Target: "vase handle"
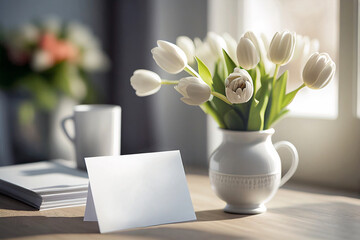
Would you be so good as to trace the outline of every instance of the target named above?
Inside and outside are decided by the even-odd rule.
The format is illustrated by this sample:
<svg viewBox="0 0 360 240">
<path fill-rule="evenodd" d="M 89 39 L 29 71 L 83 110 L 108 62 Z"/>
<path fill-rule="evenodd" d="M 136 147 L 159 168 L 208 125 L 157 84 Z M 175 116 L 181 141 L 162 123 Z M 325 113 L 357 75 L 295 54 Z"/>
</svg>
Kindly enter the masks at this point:
<svg viewBox="0 0 360 240">
<path fill-rule="evenodd" d="M 292 177 L 296 170 L 297 169 L 299 160 L 298 153 L 294 145 L 291 143 L 287 141 L 282 141 L 275 143 L 274 146 L 276 150 L 283 147 L 287 148 L 290 152 L 292 156 L 292 163 L 290 168 L 286 174 L 281 178 L 281 181 L 279 187 L 280 187 L 283 185 Z"/>
<path fill-rule="evenodd" d="M 74 117 L 72 116 L 67 116 L 69 117 L 65 117 L 61 122 L 61 126 L 64 133 L 71 142 L 74 142 L 75 141 L 74 137 L 71 137 L 66 129 L 65 123 L 67 122 L 65 121 L 72 120 L 74 121 Z"/>
</svg>

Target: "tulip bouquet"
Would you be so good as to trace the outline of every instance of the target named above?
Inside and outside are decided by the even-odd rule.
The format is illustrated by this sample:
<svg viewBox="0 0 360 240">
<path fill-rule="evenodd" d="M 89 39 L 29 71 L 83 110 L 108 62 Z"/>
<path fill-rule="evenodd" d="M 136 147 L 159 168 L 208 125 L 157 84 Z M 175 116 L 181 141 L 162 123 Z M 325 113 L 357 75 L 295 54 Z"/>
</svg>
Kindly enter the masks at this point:
<svg viewBox="0 0 360 240">
<path fill-rule="evenodd" d="M 177 39 L 177 45 L 161 40 L 157 42 L 158 46 L 152 49 L 153 58 L 160 67 L 169 73 L 174 74 L 185 71 L 191 76 L 171 81 L 162 79 L 154 72 L 147 70 L 136 70 L 130 80 L 138 96 L 146 96 L 156 93 L 164 85 L 175 85 L 175 89 L 183 96 L 180 100 L 189 105 L 200 106 L 203 111 L 212 116 L 221 128 L 232 130 L 247 131 L 256 131 L 268 129 L 289 111 L 287 107 L 302 88 L 307 87 L 314 89 L 324 88 L 334 76 L 336 67 L 334 62 L 327 53 L 313 53 L 307 61 L 302 72 L 303 83 L 294 90 L 287 93 L 286 88 L 288 77 L 288 70 L 278 76 L 280 67 L 290 62 L 294 54 L 296 43 L 296 34 L 288 31 L 276 32 L 268 47 L 254 32 L 246 32 L 240 39 L 238 43 L 228 35 L 220 36 L 214 33 L 209 33 L 205 41 L 195 39 L 195 43 L 189 38 L 182 36 Z M 196 61 L 197 71 L 193 70 Z"/>
<path fill-rule="evenodd" d="M 78 23 L 64 23 L 55 18 L 49 18 L 27 23 L 15 29 L 6 30 L 0 31 L 0 89 L 7 91 L 15 91 L 25 93 L 31 97 L 28 103 L 35 107 L 45 110 L 51 110 L 56 106 L 57 100 L 61 94 L 69 96 L 77 101 L 84 101 L 91 102 L 94 97 L 95 93 L 87 74 L 94 71 L 102 70 L 107 67 L 108 63 L 107 58 L 101 49 L 97 39 L 86 27 Z"/>
</svg>

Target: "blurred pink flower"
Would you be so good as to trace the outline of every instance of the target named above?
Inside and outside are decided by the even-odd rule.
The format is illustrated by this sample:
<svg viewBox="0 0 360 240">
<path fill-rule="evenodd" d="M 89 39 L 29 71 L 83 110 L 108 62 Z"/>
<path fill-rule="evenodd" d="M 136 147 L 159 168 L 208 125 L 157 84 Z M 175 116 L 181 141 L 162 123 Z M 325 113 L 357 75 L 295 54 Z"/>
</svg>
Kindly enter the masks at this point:
<svg viewBox="0 0 360 240">
<path fill-rule="evenodd" d="M 51 33 L 46 33 L 40 37 L 40 44 L 39 44 L 41 49 L 48 52 L 52 58 L 54 64 L 55 63 L 67 60 L 72 61 L 76 61 L 78 58 L 78 49 L 75 47 L 69 42 L 64 40 L 57 39 L 56 36 Z"/>
</svg>

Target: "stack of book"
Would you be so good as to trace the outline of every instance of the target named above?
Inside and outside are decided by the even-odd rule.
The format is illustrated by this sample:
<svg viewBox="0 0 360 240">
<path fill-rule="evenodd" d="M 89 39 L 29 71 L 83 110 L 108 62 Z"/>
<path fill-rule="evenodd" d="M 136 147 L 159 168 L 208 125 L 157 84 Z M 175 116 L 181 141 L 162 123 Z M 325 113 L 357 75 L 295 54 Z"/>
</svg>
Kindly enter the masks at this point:
<svg viewBox="0 0 360 240">
<path fill-rule="evenodd" d="M 24 164 L 10 166 L 0 167 L 0 193 L 4 194 L 21 201 L 40 210 L 83 205 L 86 203 L 87 192 L 89 183 L 87 173 L 79 170 L 69 165 L 68 161 L 62 160 L 54 160 L 50 161 Z"/>
</svg>

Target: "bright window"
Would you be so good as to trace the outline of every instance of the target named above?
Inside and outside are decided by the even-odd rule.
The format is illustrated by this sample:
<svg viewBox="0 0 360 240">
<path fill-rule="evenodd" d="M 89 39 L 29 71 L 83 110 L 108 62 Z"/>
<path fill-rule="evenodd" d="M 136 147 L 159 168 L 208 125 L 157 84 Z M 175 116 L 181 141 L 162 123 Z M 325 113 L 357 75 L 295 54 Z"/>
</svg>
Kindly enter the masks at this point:
<svg viewBox="0 0 360 240">
<path fill-rule="evenodd" d="M 270 41 L 274 33 L 286 29 L 308 37 L 312 40 L 320 42 L 319 52 L 328 52 L 339 67 L 338 62 L 339 20 L 339 4 L 337 0 L 324 0 L 320 1 L 308 0 L 299 1 L 295 0 L 244 0 L 242 8 L 245 9 L 243 19 L 243 29 L 265 34 Z M 325 88 L 320 90 L 313 90 L 306 88 L 302 89 L 289 107 L 293 115 L 304 117 L 331 118 L 336 118 L 338 114 L 338 77 Z M 294 57 L 294 60 L 282 68 L 291 70 L 288 85 L 288 90 L 294 89 L 302 84 L 301 71 L 309 55 Z"/>
</svg>

